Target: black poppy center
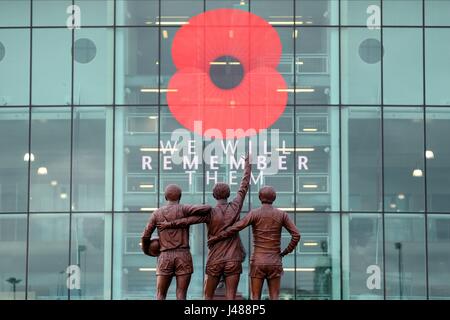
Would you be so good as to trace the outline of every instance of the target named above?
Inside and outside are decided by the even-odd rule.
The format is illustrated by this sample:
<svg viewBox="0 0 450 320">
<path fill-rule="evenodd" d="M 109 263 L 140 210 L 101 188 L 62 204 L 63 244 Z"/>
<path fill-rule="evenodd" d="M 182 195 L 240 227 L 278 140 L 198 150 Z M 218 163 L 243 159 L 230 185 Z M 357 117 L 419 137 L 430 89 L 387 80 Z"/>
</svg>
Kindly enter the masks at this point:
<svg viewBox="0 0 450 320">
<path fill-rule="evenodd" d="M 210 63 L 210 67 L 209 71 L 210 77 L 213 83 L 218 87 L 222 89 L 232 89 L 238 86 L 242 80 L 244 75 L 244 70 L 242 65 L 239 60 L 232 56 L 222 56 Z"/>
</svg>

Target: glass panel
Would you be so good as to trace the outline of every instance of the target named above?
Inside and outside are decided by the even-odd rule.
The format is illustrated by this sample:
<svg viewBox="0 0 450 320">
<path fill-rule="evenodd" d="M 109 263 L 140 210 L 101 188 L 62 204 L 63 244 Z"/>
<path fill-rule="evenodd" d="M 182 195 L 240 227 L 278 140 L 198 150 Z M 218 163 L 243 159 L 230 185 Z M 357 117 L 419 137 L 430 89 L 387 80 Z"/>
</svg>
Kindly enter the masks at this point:
<svg viewBox="0 0 450 320">
<path fill-rule="evenodd" d="M 6 108 L 0 110 L 0 149 L 2 153 L 0 157 L 0 212 L 22 212 L 27 210 L 28 174 L 28 162 L 31 157 L 31 161 L 35 160 L 34 154 L 30 157 L 28 154 L 28 133 L 29 117 L 28 108 Z"/>
<path fill-rule="evenodd" d="M 300 21 L 303 21 L 303 24 L 310 25 L 337 25 L 339 22 L 339 1 L 329 0 L 296 0 L 296 14 Z"/>
<path fill-rule="evenodd" d="M 313 28 L 297 28 L 293 35 L 296 40 L 295 70 L 297 75 L 296 84 L 296 104 L 301 104 L 305 105 L 312 104 L 339 104 L 339 30 L 336 28 L 329 28 L 315 27 Z"/>
<path fill-rule="evenodd" d="M 341 274 L 340 269 L 340 227 L 338 214 L 322 214 L 316 213 L 312 214 L 296 213 L 296 223 L 301 235 L 301 240 L 295 251 L 297 256 L 292 253 L 283 259 L 283 264 L 290 259 L 297 258 L 296 263 L 297 299 L 322 299 L 320 300 L 340 299 L 340 278 Z M 285 273 L 282 282 L 289 281 L 290 270 L 285 267 Z M 291 238 L 287 232 L 283 238 L 282 242 L 285 246 Z"/>
<path fill-rule="evenodd" d="M 73 169 L 72 188 L 72 210 L 77 211 L 107 211 L 111 210 L 112 200 L 111 201 L 112 185 L 112 142 L 113 112 L 112 108 L 75 108 L 74 112 L 73 133 L 73 156 L 72 165 Z"/>
<path fill-rule="evenodd" d="M 271 24 L 275 26 L 286 25 L 294 26 L 294 22 L 292 13 L 293 9 L 293 0 L 277 0 L 276 2 L 269 0 L 258 0 L 250 3 L 251 12 L 265 19 Z"/>
<path fill-rule="evenodd" d="M 422 24 L 422 0 L 383 0 L 383 25 L 399 25 L 406 26 L 410 25 L 421 26 Z"/>
<path fill-rule="evenodd" d="M 72 4 L 72 0 L 33 0 L 33 26 L 63 26 L 72 25 L 74 20 L 71 17 L 74 8 L 71 8 Z M 80 11 L 81 24 L 83 21 L 83 16 Z M 66 29 L 67 33 L 71 34 L 71 32 Z M 47 40 L 51 41 L 51 38 Z M 16 1 L 17 2 L 23 2 L 21 1 Z"/>
<path fill-rule="evenodd" d="M 21 300 L 25 299 L 26 255 L 27 216 L 23 214 L 8 215 L 4 214 L 0 216 L 0 255 L 2 258 L 0 261 L 0 300 Z M 29 294 L 29 299 L 32 297 Z"/>
<path fill-rule="evenodd" d="M 339 108 L 325 107 L 305 107 L 297 108 L 296 113 L 297 129 L 296 148 L 297 190 L 298 194 L 296 211 L 316 211 L 320 212 L 329 211 L 340 211 L 340 170 L 339 163 L 340 159 L 339 144 Z"/>
<path fill-rule="evenodd" d="M 341 24 L 344 25 L 372 26 L 376 23 L 379 27 L 381 23 L 381 0 L 340 0 L 341 6 Z"/>
<path fill-rule="evenodd" d="M 238 9 L 246 11 L 248 11 L 249 3 L 249 1 L 243 0 L 206 0 L 206 10 L 211 10 L 221 8 L 225 8 Z"/>
<path fill-rule="evenodd" d="M 182 203 L 198 204 L 203 202 L 203 185 L 202 146 L 202 138 L 183 128 L 173 116 L 167 107 L 161 107 L 161 115 L 160 124 L 161 128 L 160 137 L 160 176 L 159 193 L 160 195 L 159 204 L 165 203 L 164 192 L 167 185 L 172 184 L 178 184 L 183 191 L 182 199 Z M 220 181 L 218 172 L 216 178 L 215 162 L 212 169 L 208 164 L 206 170 L 210 172 L 206 174 L 207 183 L 206 188 L 210 189 L 216 182 Z M 192 156 L 188 153 L 189 144 L 191 147 Z M 181 139 L 177 132 L 182 133 Z M 205 152 L 205 157 L 210 154 Z M 222 162 L 219 159 L 218 163 Z"/>
<path fill-rule="evenodd" d="M 203 12 L 204 2 L 195 0 L 166 0 L 161 2 L 161 26 L 175 26 L 173 25 L 180 26 L 186 23 L 191 17 Z"/>
<path fill-rule="evenodd" d="M 450 295 L 450 253 L 448 249 L 450 246 L 450 215 L 428 215 L 428 261 L 429 283 L 429 291 L 430 299 L 449 299 Z"/>
<path fill-rule="evenodd" d="M 382 181 L 381 112 L 380 107 L 349 107 L 342 109 L 341 114 L 342 124 L 341 128 L 342 142 L 342 187 L 343 211 L 380 211 L 382 208 Z"/>
<path fill-rule="evenodd" d="M 78 105 L 95 104 L 112 104 L 113 100 L 113 50 L 113 30 L 101 28 L 88 28 L 75 31 L 74 57 L 75 61 L 74 79 L 74 104 Z"/>
<path fill-rule="evenodd" d="M 114 238 L 113 243 L 114 247 L 113 262 L 113 299 L 133 300 L 140 299 L 155 299 L 156 295 L 156 268 L 157 258 L 144 255 L 139 245 L 142 233 L 151 214 L 135 213 L 120 214 L 116 213 L 114 216 Z M 174 293 L 175 281 L 170 288 L 172 297 Z"/>
<path fill-rule="evenodd" d="M 14 0 L 2 0 L 0 3 L 0 26 L 29 26 L 30 22 L 30 0 L 24 0 L 20 1 Z"/>
<path fill-rule="evenodd" d="M 450 2 L 439 0 L 425 0 L 425 21 L 426 25 L 441 26 L 446 26 L 450 25 Z"/>
<path fill-rule="evenodd" d="M 71 91 L 72 65 L 70 51 L 71 53 L 72 33 L 65 29 L 33 29 L 33 61 L 38 62 L 33 64 L 32 83 L 33 87 L 32 94 L 32 103 L 35 105 L 71 105 Z"/>
<path fill-rule="evenodd" d="M 343 28 L 341 36 L 341 68 L 342 104 L 372 104 L 379 105 L 381 102 L 381 61 L 383 49 L 382 48 L 379 30 L 370 30 L 366 28 Z"/>
<path fill-rule="evenodd" d="M 116 0 L 117 20 L 117 25 L 155 25 L 158 20 L 159 10 L 158 6 L 159 0 L 148 0 L 144 1 L 140 0 Z"/>
<path fill-rule="evenodd" d="M 410 104 L 419 105 L 423 104 L 423 80 L 422 29 L 412 29 L 414 28 L 403 29 L 385 28 L 383 35 L 383 43 L 386 54 L 383 61 L 384 101 L 385 104 Z"/>
<path fill-rule="evenodd" d="M 35 212 L 56 211 L 60 211 L 64 212 L 69 211 L 70 185 L 71 121 L 71 113 L 70 106 L 66 108 L 32 108 L 32 114 L 31 133 L 32 137 L 31 142 L 31 152 L 34 156 L 35 160 L 31 163 L 31 169 L 30 210 Z"/>
<path fill-rule="evenodd" d="M 383 248 L 383 231 L 382 216 L 379 214 L 355 214 L 342 215 L 342 238 L 343 244 L 342 248 L 343 256 L 343 271 L 344 299 L 359 299 L 363 300 L 382 299 L 384 294 L 383 287 L 383 261 L 384 257 Z"/>
<path fill-rule="evenodd" d="M 154 107 L 117 107 L 115 113 L 115 189 L 114 198 L 116 211 L 151 211 L 157 207 L 158 201 L 158 153 L 160 144 L 158 140 L 158 129 L 159 125 L 158 116 L 158 108 Z"/>
<path fill-rule="evenodd" d="M 421 108 L 414 108 L 384 107 L 384 114 L 384 191 L 385 211 L 398 212 L 417 212 L 424 211 L 424 145 L 423 112 Z"/>
<path fill-rule="evenodd" d="M 71 253 L 71 264 L 79 267 L 80 273 L 80 283 L 79 288 L 71 291 L 70 299 L 73 300 L 83 299 L 87 300 L 104 299 L 111 299 L 111 254 L 112 250 L 111 245 L 112 219 L 111 214 L 83 214 L 72 214 Z"/>
<path fill-rule="evenodd" d="M 116 48 L 116 104 L 158 104 L 158 72 L 159 68 L 158 53 L 158 28 L 141 28 L 118 28 L 116 36 L 117 47 Z"/>
<path fill-rule="evenodd" d="M 425 299 L 426 295 L 425 268 L 425 228 L 423 215 L 397 215 L 387 214 L 385 217 L 385 232 L 386 236 L 385 240 L 386 280 L 386 291 L 387 299 L 411 299 L 415 300 L 420 299 Z"/>
<path fill-rule="evenodd" d="M 80 9 L 82 26 L 89 26 L 98 25 L 103 26 L 112 25 L 114 22 L 114 11 L 115 1 L 95 0 L 75 0 L 75 5 L 79 6 Z"/>
<path fill-rule="evenodd" d="M 450 108 L 426 108 L 426 143 L 427 149 L 425 154 L 426 158 L 427 182 L 427 210 L 433 212 L 450 212 L 450 197 L 449 199 L 450 187 L 448 181 L 450 181 L 450 147 L 447 141 L 450 134 Z"/>
<path fill-rule="evenodd" d="M 30 38 L 30 34 L 28 29 L 0 29 L 0 106 L 11 105 L 29 105 L 29 88 Z"/>
<path fill-rule="evenodd" d="M 446 84 L 450 82 L 450 59 L 448 58 L 450 55 L 450 42 L 441 40 L 450 38 L 450 29 L 434 29 L 426 29 L 425 51 L 426 63 L 425 69 L 426 73 L 426 103 L 430 105 L 450 105 L 450 93 Z"/>
<path fill-rule="evenodd" d="M 45 300 L 64 300 L 68 299 L 68 294 L 70 289 L 71 295 L 76 294 L 74 290 L 77 290 L 79 270 L 76 266 L 69 268 L 69 214 L 31 214 L 29 224 L 29 257 L 28 299 Z"/>
</svg>

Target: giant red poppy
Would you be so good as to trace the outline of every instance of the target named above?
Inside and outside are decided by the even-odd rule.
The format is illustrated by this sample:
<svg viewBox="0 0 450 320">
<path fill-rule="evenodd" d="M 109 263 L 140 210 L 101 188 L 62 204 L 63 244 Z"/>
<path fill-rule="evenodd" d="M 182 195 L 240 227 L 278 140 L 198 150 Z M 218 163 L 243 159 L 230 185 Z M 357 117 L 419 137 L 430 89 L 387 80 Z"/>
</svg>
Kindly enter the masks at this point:
<svg viewBox="0 0 450 320">
<path fill-rule="evenodd" d="M 177 71 L 171 79 L 168 86 L 167 101 L 173 116 L 186 128 L 209 137 L 220 135 L 224 138 L 236 138 L 252 135 L 251 129 L 257 132 L 272 125 L 284 111 L 287 101 L 286 82 L 276 69 L 279 62 L 282 49 L 281 42 L 275 29 L 261 17 L 245 11 L 234 9 L 218 9 L 205 12 L 190 19 L 188 23 L 178 30 L 173 40 L 172 55 Z M 230 69 L 218 70 L 224 72 L 222 79 L 229 81 L 233 75 L 226 75 L 227 70 L 240 70 L 239 79 L 234 79 L 234 84 L 221 86 L 212 78 L 211 67 L 228 64 Z M 201 121 L 201 126 L 195 126 L 195 121 Z"/>
</svg>

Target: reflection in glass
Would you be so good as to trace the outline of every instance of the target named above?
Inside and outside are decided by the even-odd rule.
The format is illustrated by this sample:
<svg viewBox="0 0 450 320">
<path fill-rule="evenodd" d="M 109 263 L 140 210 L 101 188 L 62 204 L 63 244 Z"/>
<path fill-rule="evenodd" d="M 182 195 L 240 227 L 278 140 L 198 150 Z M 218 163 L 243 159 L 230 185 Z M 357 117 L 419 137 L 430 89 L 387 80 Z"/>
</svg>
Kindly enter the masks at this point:
<svg viewBox="0 0 450 320">
<path fill-rule="evenodd" d="M 348 107 L 341 110 L 342 138 L 342 182 L 343 210 L 348 211 L 380 211 L 382 208 L 382 154 L 381 141 L 382 137 L 381 132 L 381 109 L 376 107 L 367 108 L 361 107 Z"/>
<path fill-rule="evenodd" d="M 425 268 L 425 235 L 424 216 L 416 214 L 400 215 L 389 214 L 385 216 L 385 246 L 386 276 L 386 295 L 387 299 L 397 299 L 401 300 L 406 299 L 425 299 L 426 295 Z"/>
<path fill-rule="evenodd" d="M 27 218 L 25 214 L 15 214 L 17 215 L 2 214 L 0 217 L 0 255 L 3 259 L 0 259 L 0 300 L 21 300 L 25 299 L 26 257 L 26 244 L 27 222 Z M 30 298 L 30 292 L 28 297 Z"/>
<path fill-rule="evenodd" d="M 429 291 L 430 299 L 449 299 L 450 295 L 450 254 L 448 249 L 450 245 L 450 217 L 447 215 L 428 215 L 428 261 L 429 283 Z"/>
<path fill-rule="evenodd" d="M 425 191 L 424 188 L 424 162 L 423 111 L 419 108 L 385 107 L 383 116 L 384 128 L 384 205 L 385 211 L 398 212 L 419 212 L 424 210 Z"/>
<path fill-rule="evenodd" d="M 444 212 L 448 213 L 450 210 L 450 201 L 449 196 L 450 190 L 450 186 L 448 182 L 450 179 L 450 148 L 447 137 L 450 137 L 450 108 L 426 108 L 426 152 L 427 194 L 427 208 L 429 212 Z"/>
<path fill-rule="evenodd" d="M 27 210 L 28 161 L 36 161 L 35 155 L 30 156 L 28 153 L 28 129 L 29 119 L 28 108 L 9 108 L 5 109 L 0 109 L 0 150 L 2 150 L 0 158 L 0 212 L 23 212 Z"/>
<path fill-rule="evenodd" d="M 110 211 L 112 202 L 111 198 L 112 186 L 112 138 L 113 116 L 111 108 L 77 108 L 74 110 L 73 131 L 73 153 L 72 166 L 73 170 L 72 187 L 72 210 L 77 211 Z"/>
<path fill-rule="evenodd" d="M 148 0 L 144 1 L 140 0 L 116 0 L 117 20 L 117 25 L 156 25 L 159 10 L 158 6 L 159 0 Z"/>
<path fill-rule="evenodd" d="M 56 211 L 69 212 L 70 187 L 71 143 L 70 139 L 71 135 L 71 112 L 70 107 L 64 108 L 39 108 L 32 108 L 31 138 L 31 152 L 36 160 L 31 162 L 30 193 L 30 210 L 36 212 Z"/>
<path fill-rule="evenodd" d="M 68 276 L 66 273 L 69 266 L 69 214 L 31 214 L 29 224 L 29 251 L 28 270 L 29 274 L 28 279 L 28 299 L 37 300 L 45 299 L 56 300 L 64 300 L 68 299 L 69 288 L 75 288 L 77 283 L 76 278 L 72 278 L 73 282 L 67 282 Z"/>
<path fill-rule="evenodd" d="M 111 233 L 111 224 L 112 218 L 110 214 L 89 214 L 83 213 L 72 215 L 71 250 L 71 259 L 70 264 L 79 267 L 80 273 L 80 284 L 78 289 L 71 290 L 71 300 L 84 299 L 88 300 L 101 299 L 111 299 L 111 237 L 104 236 Z"/>
<path fill-rule="evenodd" d="M 344 299 L 361 299 L 365 300 L 374 299 L 383 299 L 383 261 L 384 257 L 383 250 L 383 227 L 381 215 L 377 214 L 351 214 L 342 216 L 343 266 Z"/>
</svg>

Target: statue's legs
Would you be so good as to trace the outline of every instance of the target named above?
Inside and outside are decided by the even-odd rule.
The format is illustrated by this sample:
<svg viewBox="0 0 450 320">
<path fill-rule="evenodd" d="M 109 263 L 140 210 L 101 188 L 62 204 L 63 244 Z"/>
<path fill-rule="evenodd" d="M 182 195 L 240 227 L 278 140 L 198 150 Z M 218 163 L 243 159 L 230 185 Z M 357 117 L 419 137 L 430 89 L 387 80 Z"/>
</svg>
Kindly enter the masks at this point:
<svg viewBox="0 0 450 320">
<path fill-rule="evenodd" d="M 156 283 L 157 290 L 156 299 L 159 300 L 165 300 L 166 298 L 167 292 L 171 282 L 173 276 L 172 275 L 166 276 L 168 275 L 158 275 L 157 278 L 157 285 Z"/>
<path fill-rule="evenodd" d="M 186 300 L 187 292 L 189 284 L 190 284 L 191 274 L 184 274 L 186 275 L 182 275 L 176 276 L 176 294 L 177 300 Z"/>
<path fill-rule="evenodd" d="M 254 300 L 260 300 L 261 298 L 262 289 L 263 285 L 264 279 L 260 278 L 251 277 L 251 299 Z"/>
<path fill-rule="evenodd" d="M 240 274 L 235 274 L 225 277 L 226 291 L 226 299 L 229 300 L 235 300 L 236 296 L 237 289 L 240 278 Z"/>
<path fill-rule="evenodd" d="M 269 296 L 270 300 L 277 300 L 279 299 L 280 283 L 281 277 L 277 277 L 277 278 L 268 279 Z"/>
<path fill-rule="evenodd" d="M 204 299 L 207 300 L 211 300 L 214 298 L 214 294 L 218 284 L 219 284 L 220 278 L 221 277 L 210 276 L 212 275 L 206 275 L 206 277 L 204 289 Z"/>
</svg>

